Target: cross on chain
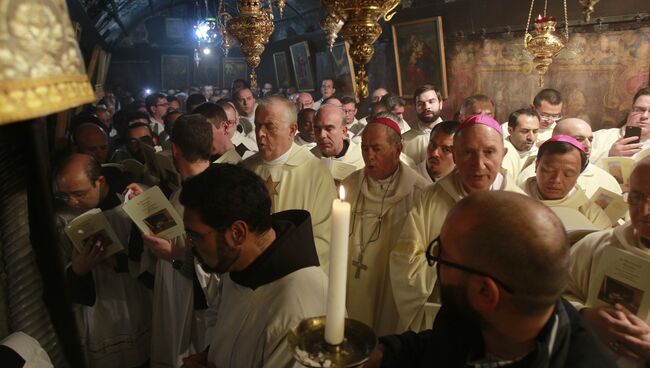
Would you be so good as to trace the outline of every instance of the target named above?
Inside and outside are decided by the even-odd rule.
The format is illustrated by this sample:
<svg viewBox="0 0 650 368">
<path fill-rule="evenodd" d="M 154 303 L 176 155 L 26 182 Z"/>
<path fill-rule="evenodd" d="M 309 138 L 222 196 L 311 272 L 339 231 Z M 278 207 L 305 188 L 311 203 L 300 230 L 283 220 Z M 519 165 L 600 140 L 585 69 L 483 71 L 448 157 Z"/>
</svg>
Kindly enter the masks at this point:
<svg viewBox="0 0 650 368">
<path fill-rule="evenodd" d="M 356 267 L 355 278 L 359 280 L 361 272 L 363 270 L 367 270 L 368 266 L 363 263 L 363 253 L 360 253 L 357 259 L 352 261 L 352 266 Z"/>
</svg>

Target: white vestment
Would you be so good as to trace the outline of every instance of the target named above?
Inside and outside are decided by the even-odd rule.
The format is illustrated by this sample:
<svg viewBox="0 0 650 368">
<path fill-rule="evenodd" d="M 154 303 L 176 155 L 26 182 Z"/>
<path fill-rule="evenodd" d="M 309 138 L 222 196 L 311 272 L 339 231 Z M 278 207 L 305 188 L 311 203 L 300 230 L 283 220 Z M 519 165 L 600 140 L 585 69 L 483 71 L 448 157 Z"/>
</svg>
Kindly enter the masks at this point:
<svg viewBox="0 0 650 368">
<path fill-rule="evenodd" d="M 73 304 L 81 346 L 86 362 L 86 366 L 90 368 L 134 367 L 145 363 L 150 356 L 152 296 L 150 291 L 135 278 L 139 272 L 133 269 L 138 267 L 129 260 L 129 272 L 117 272 L 104 261 L 91 270 L 94 283 L 95 302 L 92 306 Z M 103 212 L 123 246 L 128 247 L 132 224 L 130 219 L 119 206 Z"/>
<path fill-rule="evenodd" d="M 194 311 L 194 296 L 192 270 L 194 263 L 190 252 L 184 259 L 183 271 L 173 268 L 171 263 L 165 260 L 158 259 L 155 270 L 154 299 L 152 316 L 151 367 L 178 367 L 182 365 L 182 358 L 195 353 L 203 351 L 207 345 L 205 340 L 206 324 L 203 318 L 203 311 Z M 170 195 L 170 201 L 182 219 L 184 208 L 179 201 L 181 188 Z M 184 241 L 181 237 L 173 241 L 178 246 L 184 246 Z M 185 271 L 185 267 L 190 267 L 189 272 Z"/>
<path fill-rule="evenodd" d="M 580 186 L 576 185 L 572 191 L 562 199 L 554 200 L 549 200 L 543 199 L 537 185 L 537 181 L 536 177 L 531 177 L 522 185 L 522 189 L 532 198 L 539 200 L 548 207 L 566 207 L 574 209 L 583 214 L 594 226 L 600 230 L 606 229 L 612 226 L 611 220 L 598 205 L 590 201 Z"/>
<path fill-rule="evenodd" d="M 456 203 L 468 195 L 460 181 L 457 169 L 431 186 L 425 189 L 410 211 L 394 249 L 389 256 L 389 264 L 390 280 L 395 300 L 398 310 L 398 318 L 397 331 L 402 332 L 408 330 L 420 331 L 431 327 L 435 316 L 435 311 L 424 304 L 428 301 L 439 303 L 438 295 L 432 295 L 437 277 L 435 268 L 428 265 L 425 255 L 428 246 L 439 234 L 446 215 Z M 505 190 L 525 194 L 510 180 L 500 173 L 501 184 L 497 190 Z"/>
<path fill-rule="evenodd" d="M 427 149 L 430 139 L 430 135 L 433 127 L 443 121 L 440 117 L 434 122 L 432 127 L 426 127 L 419 121 L 416 127 L 407 131 L 402 133 L 404 145 L 403 152 L 412 159 L 417 164 L 427 159 Z"/>
<path fill-rule="evenodd" d="M 256 138 L 254 136 L 252 139 L 244 134 L 236 130 L 231 139 L 231 141 L 236 147 L 242 144 L 248 149 L 246 150 L 253 152 L 253 153 L 258 151 L 258 147 L 256 142 Z"/>
<path fill-rule="evenodd" d="M 621 195 L 622 193 L 620 185 L 613 176 L 601 168 L 591 163 L 589 163 L 586 169 L 582 172 L 578 178 L 577 183 L 578 186 L 583 189 L 587 197 L 591 198 L 600 187 Z M 536 175 L 535 170 L 535 162 L 521 171 L 517 179 L 517 185 L 522 186 L 527 179 Z"/>
<path fill-rule="evenodd" d="M 417 170 L 416 170 L 421 176 L 427 180 L 429 184 L 433 184 L 433 180 L 429 174 L 427 168 L 427 161 L 426 159 L 418 164 L 417 165 Z"/>
<path fill-rule="evenodd" d="M 214 163 L 227 163 L 231 164 L 236 165 L 242 162 L 242 158 L 236 150 L 237 149 L 231 149 L 226 152 L 219 157 L 219 158 L 214 161 Z"/>
<path fill-rule="evenodd" d="M 310 150 L 315 147 L 316 147 L 317 143 L 315 142 L 308 142 L 301 137 L 300 134 L 296 134 L 296 135 L 294 138 L 294 143 L 295 143 L 300 146 L 304 146 L 308 149 Z"/>
<path fill-rule="evenodd" d="M 615 142 L 624 136 L 624 127 L 622 128 L 617 128 L 601 129 L 593 132 L 593 138 L 592 149 L 590 158 L 590 162 L 604 168 L 602 160 L 605 158 L 609 157 L 609 151 Z M 650 139 L 641 140 L 642 147 L 640 152 L 650 147 Z M 630 157 L 635 159 L 638 153 Z"/>
<path fill-rule="evenodd" d="M 643 258 L 650 260 L 650 249 L 640 243 L 639 237 L 630 221 L 620 226 L 590 234 L 585 237 L 571 247 L 570 266 L 570 276 L 564 297 L 573 304 L 576 309 L 580 310 L 586 307 L 586 303 L 590 298 L 590 291 L 593 283 L 600 282 L 595 278 L 599 263 L 606 261 L 600 259 L 605 248 L 610 246 L 625 250 Z M 618 367 L 645 367 L 645 364 L 633 362 L 626 358 L 618 356 L 617 363 Z M 650 317 L 646 322 L 650 324 Z"/>
<path fill-rule="evenodd" d="M 411 130 L 411 126 L 403 119 L 399 119 L 399 120 L 397 123 L 400 129 L 400 131 L 402 135 Z"/>
<path fill-rule="evenodd" d="M 344 185 L 349 196 L 352 209 L 350 231 L 347 292 L 347 309 L 349 317 L 360 321 L 371 327 L 377 335 L 396 334 L 397 311 L 391 288 L 388 272 L 388 257 L 396 242 L 403 224 L 414 201 L 428 184 L 426 180 L 401 162 L 398 170 L 389 178 L 380 181 L 376 181 L 368 177 L 364 170 L 357 171 L 345 180 Z"/>
<path fill-rule="evenodd" d="M 360 145 L 351 141 L 348 141 L 348 147 L 345 153 L 342 157 L 331 157 L 327 158 L 323 156 L 318 146 L 311 149 L 311 152 L 319 159 L 325 163 L 333 177 L 337 182 L 341 182 L 348 176 L 357 170 L 366 167 L 361 152 Z"/>
<path fill-rule="evenodd" d="M 302 209 L 310 211 L 316 247 L 321 267 L 326 273 L 328 272 L 329 256 L 330 220 L 332 201 L 337 197 L 333 178 L 326 166 L 304 147 L 293 144 L 287 161 L 280 165 L 271 165 L 263 161 L 260 154 L 256 154 L 243 162 L 243 166 L 256 173 L 267 184 L 274 208 L 272 208 L 273 213 L 292 209 Z"/>
<path fill-rule="evenodd" d="M 208 361 L 218 367 L 266 367 L 270 368 L 301 367 L 301 365 L 294 361 L 285 336 L 290 328 L 294 328 L 305 318 L 325 315 L 326 311 L 327 278 L 318 267 L 306 267 L 293 272 L 277 280 L 253 289 L 235 283 L 228 274 L 224 275 L 222 297 L 217 308 L 217 322 L 211 337 Z"/>
</svg>

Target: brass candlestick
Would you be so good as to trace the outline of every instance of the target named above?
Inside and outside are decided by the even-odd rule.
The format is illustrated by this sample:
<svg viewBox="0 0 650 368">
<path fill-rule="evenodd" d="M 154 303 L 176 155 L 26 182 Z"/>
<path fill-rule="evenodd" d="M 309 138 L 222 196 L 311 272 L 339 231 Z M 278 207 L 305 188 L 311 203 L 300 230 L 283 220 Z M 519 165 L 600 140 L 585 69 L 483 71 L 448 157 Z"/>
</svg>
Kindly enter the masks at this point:
<svg viewBox="0 0 650 368">
<path fill-rule="evenodd" d="M 295 329 L 288 331 L 287 338 L 294 357 L 297 361 L 306 367 L 356 367 L 366 362 L 376 344 L 377 339 L 375 334 L 370 327 L 358 321 L 351 319 L 345 319 L 344 340 L 340 345 L 331 345 L 325 341 L 325 316 L 304 319 Z"/>
</svg>

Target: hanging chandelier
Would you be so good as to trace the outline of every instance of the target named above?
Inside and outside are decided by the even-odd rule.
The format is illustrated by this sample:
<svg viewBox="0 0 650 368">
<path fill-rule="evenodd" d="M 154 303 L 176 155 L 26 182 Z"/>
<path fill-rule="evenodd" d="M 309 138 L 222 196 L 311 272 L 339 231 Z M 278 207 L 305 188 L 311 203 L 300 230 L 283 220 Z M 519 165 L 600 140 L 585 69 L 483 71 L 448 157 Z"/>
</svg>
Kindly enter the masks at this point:
<svg viewBox="0 0 650 368">
<path fill-rule="evenodd" d="M 533 61 L 536 71 L 539 76 L 539 88 L 543 87 L 544 83 L 543 78 L 554 58 L 566 45 L 569 39 L 568 30 L 568 20 L 566 0 L 563 0 L 564 10 L 564 21 L 565 33 L 563 36 L 556 33 L 556 27 L 557 23 L 555 17 L 547 15 L 547 0 L 545 0 L 543 16 L 539 15 L 535 20 L 535 30 L 534 34 L 529 33 L 529 28 L 535 0 L 532 0 L 527 22 L 524 39 L 524 49 L 534 57 Z"/>
<path fill-rule="evenodd" d="M 356 71 L 355 81 L 358 101 L 368 95 L 368 77 L 365 70 L 365 66 L 372 58 L 374 54 L 373 44 L 379 37 L 382 31 L 379 21 L 382 17 L 388 22 L 394 14 L 394 10 L 399 4 L 401 0 L 320 0 L 326 11 L 326 17 L 321 24 L 327 36 L 329 46 L 333 43 L 339 31 L 343 37 L 350 45 L 349 52 L 351 57 L 354 62 Z"/>
<path fill-rule="evenodd" d="M 262 54 L 268 41 L 270 36 L 274 29 L 273 16 L 270 1 L 267 9 L 263 8 L 262 0 L 237 0 L 237 7 L 240 13 L 228 21 L 225 28 L 227 32 L 240 42 L 242 52 L 246 57 L 247 64 L 252 69 L 249 76 L 251 88 L 257 87 L 257 78 L 255 69 L 259 66 L 261 54 Z M 281 5 L 284 6 L 284 0 Z"/>
<path fill-rule="evenodd" d="M 230 49 L 235 45 L 237 40 L 228 32 L 227 27 L 228 22 L 233 18 L 225 9 L 224 2 L 226 0 L 222 0 L 220 4 L 219 10 L 217 16 L 217 24 L 218 30 L 222 37 L 221 47 L 223 51 L 225 56 L 227 57 Z"/>
</svg>

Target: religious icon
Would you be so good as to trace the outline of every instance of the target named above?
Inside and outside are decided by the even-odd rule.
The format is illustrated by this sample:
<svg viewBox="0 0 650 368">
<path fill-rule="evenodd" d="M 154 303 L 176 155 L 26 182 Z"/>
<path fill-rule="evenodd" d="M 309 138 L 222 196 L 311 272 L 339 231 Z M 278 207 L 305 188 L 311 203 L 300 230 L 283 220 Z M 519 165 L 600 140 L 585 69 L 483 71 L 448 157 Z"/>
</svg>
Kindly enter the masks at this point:
<svg viewBox="0 0 650 368">
<path fill-rule="evenodd" d="M 603 301 L 612 306 L 616 304 L 621 304 L 635 315 L 638 312 L 644 292 L 643 291 L 614 278 L 605 275 L 598 294 L 598 298 Z"/>
<path fill-rule="evenodd" d="M 223 86 L 231 86 L 234 80 L 239 79 L 247 80 L 247 66 L 245 58 L 226 58 L 224 62 L 223 71 Z"/>
<path fill-rule="evenodd" d="M 187 55 L 161 55 L 161 84 L 163 90 L 172 89 L 180 89 L 185 88 L 188 84 L 189 73 L 188 66 L 188 62 L 189 60 Z"/>
<path fill-rule="evenodd" d="M 297 44 L 291 45 L 290 48 L 291 55 L 296 83 L 298 91 L 315 91 L 315 85 L 313 77 L 308 43 L 304 41 Z"/>
<path fill-rule="evenodd" d="M 392 30 L 397 71 L 399 94 L 407 98 L 411 97 L 414 90 L 423 84 L 432 84 L 440 89 L 443 98 L 447 98 L 447 85 L 445 57 L 441 16 L 426 19 L 396 24 L 392 24 Z"/>
<path fill-rule="evenodd" d="M 276 79 L 276 85 L 280 88 L 287 89 L 291 84 L 291 83 L 287 61 L 285 52 L 277 52 L 273 54 Z"/>
</svg>

